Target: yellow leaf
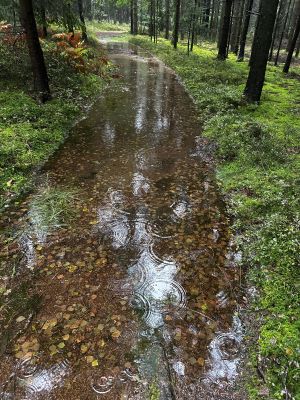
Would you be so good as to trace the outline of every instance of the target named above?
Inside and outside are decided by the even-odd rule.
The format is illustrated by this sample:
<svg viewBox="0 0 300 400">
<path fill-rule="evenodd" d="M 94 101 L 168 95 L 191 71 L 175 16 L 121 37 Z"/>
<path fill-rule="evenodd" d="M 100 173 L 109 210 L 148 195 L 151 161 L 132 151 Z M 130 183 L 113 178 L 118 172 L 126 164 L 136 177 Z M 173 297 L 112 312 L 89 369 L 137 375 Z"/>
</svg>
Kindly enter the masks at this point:
<svg viewBox="0 0 300 400">
<path fill-rule="evenodd" d="M 119 330 L 115 330 L 112 334 L 111 336 L 114 338 L 116 338 L 120 337 L 121 333 Z"/>
<path fill-rule="evenodd" d="M 205 362 L 204 358 L 200 357 L 197 359 L 197 363 L 201 366 L 203 367 L 205 363 Z"/>
<path fill-rule="evenodd" d="M 99 365 L 98 360 L 94 360 L 92 363 L 92 366 L 95 367 Z"/>
<path fill-rule="evenodd" d="M 64 342 L 61 342 L 58 344 L 58 348 L 63 349 L 65 347 L 65 343 Z"/>
<path fill-rule="evenodd" d="M 88 351 L 88 347 L 86 345 L 82 344 L 81 347 L 81 351 L 82 353 L 86 353 Z"/>
</svg>

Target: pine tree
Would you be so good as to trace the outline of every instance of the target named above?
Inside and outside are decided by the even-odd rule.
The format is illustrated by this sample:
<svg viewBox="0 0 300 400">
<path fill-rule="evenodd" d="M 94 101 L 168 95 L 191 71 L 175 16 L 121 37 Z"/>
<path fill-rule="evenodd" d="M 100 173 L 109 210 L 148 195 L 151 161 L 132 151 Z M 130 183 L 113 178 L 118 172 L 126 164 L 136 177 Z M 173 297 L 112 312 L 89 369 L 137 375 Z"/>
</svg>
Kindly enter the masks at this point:
<svg viewBox="0 0 300 400">
<path fill-rule="evenodd" d="M 34 85 L 35 89 L 38 94 L 41 101 L 45 102 L 51 98 L 48 80 L 48 76 L 46 68 L 43 54 L 39 40 L 36 22 L 34 14 L 32 0 L 19 0 L 20 8 L 20 15 L 22 23 L 26 33 L 26 38 L 30 57 L 34 80 Z"/>
<path fill-rule="evenodd" d="M 260 100 L 265 78 L 266 69 L 271 45 L 273 32 L 279 0 L 262 0 L 260 8 L 258 21 L 253 42 L 252 51 L 250 62 L 250 69 L 246 86 L 244 93 L 245 99 L 249 102 L 259 102 Z"/>
</svg>

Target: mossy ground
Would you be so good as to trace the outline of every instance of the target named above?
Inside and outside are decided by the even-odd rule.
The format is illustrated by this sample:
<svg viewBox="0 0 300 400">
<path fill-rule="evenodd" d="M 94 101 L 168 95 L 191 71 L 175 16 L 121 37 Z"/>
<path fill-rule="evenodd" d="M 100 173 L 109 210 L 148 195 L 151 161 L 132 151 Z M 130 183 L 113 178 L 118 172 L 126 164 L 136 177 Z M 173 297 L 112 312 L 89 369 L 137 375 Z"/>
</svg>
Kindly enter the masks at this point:
<svg viewBox="0 0 300 400">
<path fill-rule="evenodd" d="M 49 76 L 52 95 L 53 99 L 45 104 L 41 104 L 34 98 L 32 76 L 26 43 L 17 43 L 16 47 L 0 43 L 0 170 L 0 209 L 9 199 L 13 198 L 31 185 L 34 169 L 44 163 L 47 159 L 59 146 L 64 140 L 71 127 L 83 114 L 87 106 L 100 91 L 105 83 L 103 79 L 91 73 L 80 73 L 71 66 L 67 59 L 57 52 L 55 43 L 50 40 L 44 40 L 42 44 L 46 61 Z"/>
<path fill-rule="evenodd" d="M 229 209 L 234 218 L 234 229 L 243 254 L 243 266 L 248 267 L 248 284 L 256 286 L 259 290 L 259 296 L 252 304 L 253 314 L 261 321 L 259 335 L 253 353 L 253 367 L 259 361 L 259 368 L 269 389 L 262 394 L 259 379 L 254 378 L 249 390 L 250 398 L 283 399 L 287 398 L 300 399 L 300 385 L 299 296 L 300 292 L 299 277 L 299 264 L 300 220 L 299 215 L 300 181 L 299 175 L 300 169 L 299 147 L 300 137 L 300 67 L 293 68 L 288 76 L 284 75 L 281 68 L 269 66 L 267 73 L 261 105 L 246 105 L 241 98 L 247 77 L 248 67 L 247 63 L 237 63 L 234 54 L 225 62 L 216 61 L 216 50 L 209 44 L 196 47 L 192 55 L 188 56 L 185 47 L 180 45 L 176 52 L 170 43 L 160 38 L 157 45 L 145 37 L 138 36 L 130 40 L 134 43 L 141 46 L 160 58 L 177 73 L 194 99 L 204 126 L 203 134 L 217 142 L 219 163 L 217 172 L 220 184 L 228 200 Z"/>
</svg>

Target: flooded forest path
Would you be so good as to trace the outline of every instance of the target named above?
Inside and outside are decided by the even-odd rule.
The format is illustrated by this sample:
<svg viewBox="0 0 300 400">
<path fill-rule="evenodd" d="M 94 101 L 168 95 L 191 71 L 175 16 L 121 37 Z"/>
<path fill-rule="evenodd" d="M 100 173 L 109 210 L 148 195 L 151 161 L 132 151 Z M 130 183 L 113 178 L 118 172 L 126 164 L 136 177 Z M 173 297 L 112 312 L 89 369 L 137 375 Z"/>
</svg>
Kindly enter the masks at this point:
<svg viewBox="0 0 300 400">
<path fill-rule="evenodd" d="M 6 210 L 1 217 L 0 321 L 1 327 L 0 352 L 0 399 L 111 400 L 228 399 L 240 398 L 234 387 L 240 358 L 242 329 L 237 313 L 241 296 L 240 271 L 235 265 L 228 220 L 223 202 L 216 183 L 211 144 L 202 137 L 195 107 L 174 73 L 157 60 L 127 43 L 108 43 L 107 47 L 113 62 L 119 65 L 122 76 L 105 90 L 84 119 L 75 126 L 70 137 L 39 174 L 36 189 L 18 204 Z"/>
</svg>

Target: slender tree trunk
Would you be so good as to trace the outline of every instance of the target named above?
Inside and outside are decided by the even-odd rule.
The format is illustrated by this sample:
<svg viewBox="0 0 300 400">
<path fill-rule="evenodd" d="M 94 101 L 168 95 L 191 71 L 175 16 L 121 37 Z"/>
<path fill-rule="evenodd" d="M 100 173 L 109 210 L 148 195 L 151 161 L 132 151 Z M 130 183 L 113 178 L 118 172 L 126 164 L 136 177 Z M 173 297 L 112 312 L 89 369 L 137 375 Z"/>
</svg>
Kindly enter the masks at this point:
<svg viewBox="0 0 300 400">
<path fill-rule="evenodd" d="M 289 51 L 293 37 L 294 30 L 297 22 L 297 16 L 299 15 L 300 11 L 300 0 L 296 0 L 294 5 L 291 19 L 290 24 L 289 38 L 287 48 L 287 52 Z"/>
<path fill-rule="evenodd" d="M 32 68 L 34 80 L 34 85 L 35 89 L 38 94 L 41 101 L 45 102 L 51 98 L 46 67 L 42 50 L 39 41 L 37 27 L 35 18 L 33 10 L 32 0 L 19 0 L 21 21 L 26 33 L 26 37 Z"/>
<path fill-rule="evenodd" d="M 236 2 L 236 5 L 237 9 L 234 16 L 234 25 L 232 29 L 231 42 L 231 51 L 237 55 L 238 53 L 241 34 L 243 17 L 244 13 L 245 4 L 245 0 L 241 0 L 238 2 Z"/>
<path fill-rule="evenodd" d="M 133 8 L 132 13 L 133 22 L 132 25 L 132 33 L 133 35 L 137 35 L 138 33 L 138 9 L 137 0 L 133 0 L 132 5 Z"/>
<path fill-rule="evenodd" d="M 179 36 L 180 17 L 181 5 L 181 0 L 174 0 L 176 1 L 175 8 L 175 13 L 174 26 L 173 43 L 175 50 L 177 47 Z"/>
<path fill-rule="evenodd" d="M 284 23 L 280 37 L 278 45 L 278 47 L 275 60 L 275 66 L 279 65 L 278 64 L 279 57 L 282 44 L 283 39 L 287 24 L 290 8 L 292 0 L 290 0 L 288 6 L 287 10 L 286 11 L 286 16 L 284 22 Z"/>
<path fill-rule="evenodd" d="M 131 0 L 130 5 L 130 24 L 131 30 L 130 28 L 130 33 L 133 34 L 134 30 L 134 17 L 133 13 L 134 15 L 133 8 L 134 8 L 133 5 L 133 0 Z M 151 20 L 151 16 L 150 14 L 150 18 Z"/>
<path fill-rule="evenodd" d="M 247 37 L 250 21 L 253 4 L 254 0 L 248 0 L 246 7 L 245 17 L 243 26 L 242 35 L 241 33 L 240 47 L 238 57 L 238 61 L 242 61 L 244 60 Z"/>
<path fill-rule="evenodd" d="M 283 71 L 284 73 L 288 73 L 292 59 L 293 55 L 297 42 L 300 32 L 300 15 L 299 13 L 296 26 L 291 43 L 291 45 L 287 58 Z"/>
<path fill-rule="evenodd" d="M 295 54 L 295 58 L 298 58 L 300 53 L 300 40 L 298 40 L 298 44 L 297 45 Z"/>
<path fill-rule="evenodd" d="M 170 0 L 165 0 L 166 15 L 165 16 L 165 39 L 169 39 L 170 23 Z"/>
<path fill-rule="evenodd" d="M 84 16 L 83 9 L 83 7 L 82 0 L 78 0 L 78 9 L 80 21 L 82 35 L 82 39 L 83 41 L 87 41 L 88 37 L 87 38 L 87 33 Z"/>
<path fill-rule="evenodd" d="M 220 60 L 224 60 L 227 58 L 228 38 L 229 40 L 230 31 L 231 19 L 231 15 L 233 0 L 225 0 L 225 6 L 221 32 L 219 49 L 218 56 L 217 58 Z"/>
<path fill-rule="evenodd" d="M 46 17 L 45 4 L 44 0 L 42 0 L 41 3 L 40 13 L 42 25 L 43 37 L 47 37 L 47 26 Z"/>
<path fill-rule="evenodd" d="M 265 78 L 266 70 L 275 22 L 279 0 L 262 0 L 256 29 L 254 39 L 250 63 L 250 70 L 244 94 L 245 98 L 248 102 L 259 102 L 260 100 Z"/>
<path fill-rule="evenodd" d="M 195 41 L 196 22 L 196 12 L 198 5 L 198 0 L 195 0 L 194 5 L 192 21 L 192 30 L 191 37 L 190 50 L 192 53 L 194 45 Z"/>
<path fill-rule="evenodd" d="M 284 0 L 279 0 L 279 8 L 277 12 L 276 20 L 275 21 L 275 26 L 273 32 L 271 46 L 269 54 L 268 61 L 271 61 L 273 57 L 274 47 L 275 47 L 275 43 L 277 36 L 279 25 L 280 25 L 279 22 L 282 9 L 283 3 Z"/>
</svg>

